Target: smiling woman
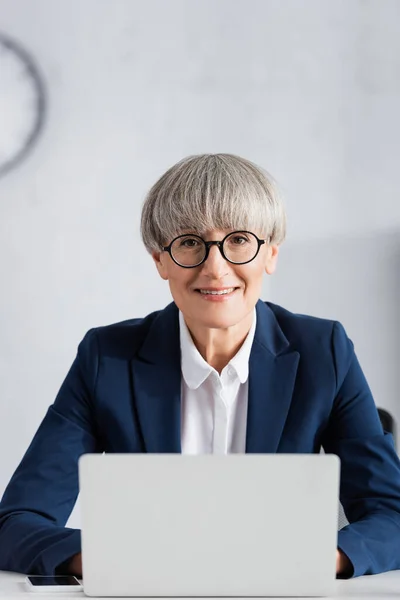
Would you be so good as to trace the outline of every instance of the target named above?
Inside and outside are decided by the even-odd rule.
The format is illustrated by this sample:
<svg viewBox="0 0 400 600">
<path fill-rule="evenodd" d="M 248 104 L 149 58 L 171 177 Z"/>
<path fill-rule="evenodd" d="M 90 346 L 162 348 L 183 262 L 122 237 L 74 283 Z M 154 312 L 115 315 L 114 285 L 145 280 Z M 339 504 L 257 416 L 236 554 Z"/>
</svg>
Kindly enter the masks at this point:
<svg viewBox="0 0 400 600">
<path fill-rule="evenodd" d="M 162 278 L 168 280 L 174 301 L 184 316 L 194 342 L 202 357 L 220 373 L 237 352 L 249 331 L 253 318 L 254 308 L 260 295 L 264 272 L 272 274 L 275 269 L 278 253 L 278 246 L 285 238 L 286 220 L 284 207 L 271 177 L 260 168 L 249 161 L 233 155 L 203 155 L 186 158 L 166 172 L 149 192 L 143 207 L 141 225 L 142 238 L 146 247 L 151 254 Z"/>
<path fill-rule="evenodd" d="M 391 435 L 383 431 L 371 393 L 346 332 L 339 322 L 296 314 L 260 298 L 263 277 L 273 275 L 286 230 L 285 211 L 271 177 L 253 163 L 231 154 L 190 156 L 168 170 L 151 189 L 143 205 L 141 228 L 143 240 L 161 277 L 168 282 L 174 302 L 151 315 L 89 330 L 79 346 L 77 357 L 6 491 L 0 504 L 0 569 L 41 574 L 67 573 L 82 574 L 80 531 L 64 528 L 79 492 L 77 461 L 82 454 L 91 452 L 215 453 L 319 453 L 322 448 L 341 457 L 340 497 L 349 524 L 338 532 L 336 570 L 339 576 L 356 576 L 400 568 L 400 466 Z"/>
</svg>

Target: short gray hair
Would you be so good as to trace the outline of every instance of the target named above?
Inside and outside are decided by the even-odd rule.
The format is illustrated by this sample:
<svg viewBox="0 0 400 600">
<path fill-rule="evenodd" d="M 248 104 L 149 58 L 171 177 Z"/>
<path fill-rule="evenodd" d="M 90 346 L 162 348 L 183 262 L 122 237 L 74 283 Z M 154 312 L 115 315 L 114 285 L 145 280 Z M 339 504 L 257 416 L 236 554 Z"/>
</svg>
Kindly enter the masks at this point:
<svg viewBox="0 0 400 600">
<path fill-rule="evenodd" d="M 149 252 L 158 252 L 174 238 L 184 232 L 196 233 L 202 235 L 211 230 L 248 230 L 269 239 L 271 244 L 280 244 L 284 241 L 286 233 L 286 218 L 284 206 L 272 177 L 260 167 L 245 159 L 231 154 L 203 154 L 185 158 L 166 171 L 150 190 L 143 204 L 141 220 L 141 233 L 144 244 Z"/>
</svg>

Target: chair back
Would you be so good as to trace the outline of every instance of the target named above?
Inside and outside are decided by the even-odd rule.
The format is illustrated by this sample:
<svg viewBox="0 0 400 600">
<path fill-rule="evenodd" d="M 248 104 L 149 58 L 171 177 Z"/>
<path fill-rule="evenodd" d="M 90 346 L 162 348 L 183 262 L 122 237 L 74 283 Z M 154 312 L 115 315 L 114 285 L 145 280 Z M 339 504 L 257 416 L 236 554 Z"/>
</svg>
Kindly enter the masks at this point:
<svg viewBox="0 0 400 600">
<path fill-rule="evenodd" d="M 378 412 L 381 423 L 384 431 L 391 433 L 393 436 L 395 446 L 396 448 L 396 429 L 395 422 L 393 416 L 386 410 L 378 407 Z"/>
</svg>

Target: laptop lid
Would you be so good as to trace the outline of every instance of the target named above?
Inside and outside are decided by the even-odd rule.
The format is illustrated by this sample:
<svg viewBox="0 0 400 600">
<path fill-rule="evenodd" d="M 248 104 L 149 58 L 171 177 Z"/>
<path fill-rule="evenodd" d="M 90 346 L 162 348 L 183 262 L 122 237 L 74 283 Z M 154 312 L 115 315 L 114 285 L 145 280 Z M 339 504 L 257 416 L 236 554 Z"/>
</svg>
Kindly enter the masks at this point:
<svg viewBox="0 0 400 600">
<path fill-rule="evenodd" d="M 339 479 L 339 458 L 333 455 L 244 454 L 226 455 L 111 454 L 95 455 L 88 454 L 81 457 L 79 464 L 84 591 L 89 596 L 316 596 L 330 595 L 334 592 L 337 538 Z"/>
</svg>

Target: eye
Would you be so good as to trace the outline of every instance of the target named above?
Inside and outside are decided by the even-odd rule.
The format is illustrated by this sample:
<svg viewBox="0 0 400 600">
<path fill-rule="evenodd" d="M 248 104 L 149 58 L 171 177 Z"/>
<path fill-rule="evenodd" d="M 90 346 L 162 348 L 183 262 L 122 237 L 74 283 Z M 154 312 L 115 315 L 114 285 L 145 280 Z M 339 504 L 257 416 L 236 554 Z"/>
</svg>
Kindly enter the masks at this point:
<svg viewBox="0 0 400 600">
<path fill-rule="evenodd" d="M 200 240 L 199 240 L 195 238 L 185 238 L 180 240 L 180 247 L 187 248 L 195 248 L 200 245 Z"/>
<path fill-rule="evenodd" d="M 229 239 L 230 243 L 231 243 L 234 245 L 243 245 L 250 241 L 249 240 L 246 236 L 242 235 L 235 235 L 230 238 Z"/>
</svg>

